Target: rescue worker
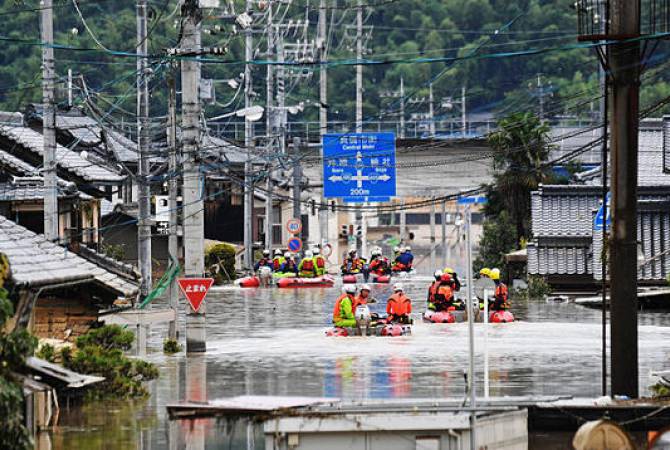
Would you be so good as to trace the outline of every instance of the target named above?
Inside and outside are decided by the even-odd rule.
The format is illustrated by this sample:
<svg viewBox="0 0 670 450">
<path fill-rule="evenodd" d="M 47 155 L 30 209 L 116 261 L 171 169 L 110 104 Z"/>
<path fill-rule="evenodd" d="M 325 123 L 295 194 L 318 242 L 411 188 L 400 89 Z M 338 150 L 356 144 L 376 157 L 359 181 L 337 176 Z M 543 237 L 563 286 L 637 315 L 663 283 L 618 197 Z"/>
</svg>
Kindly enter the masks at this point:
<svg viewBox="0 0 670 450">
<path fill-rule="evenodd" d="M 410 246 L 406 246 L 405 249 L 405 254 L 406 254 L 409 261 L 409 264 L 410 268 L 411 268 L 413 264 L 414 256 L 412 253 L 412 250 Z"/>
<path fill-rule="evenodd" d="M 307 250 L 305 254 L 298 267 L 299 275 L 300 277 L 309 278 L 314 278 L 317 274 L 317 267 L 313 255 L 313 251 Z"/>
<path fill-rule="evenodd" d="M 490 271 L 490 277 L 494 282 L 496 286 L 493 303 L 491 301 L 490 308 L 491 311 L 499 311 L 504 310 L 509 308 L 508 297 L 508 290 L 507 285 L 500 281 L 500 269 L 495 268 Z"/>
<path fill-rule="evenodd" d="M 397 246 L 396 245 L 393 249 L 393 255 L 394 261 L 399 256 L 401 252 L 401 248 Z"/>
<path fill-rule="evenodd" d="M 271 259 L 270 258 L 270 251 L 268 250 L 263 250 L 262 255 L 262 256 L 254 265 L 254 271 L 258 272 L 261 267 L 269 267 L 272 271 L 273 267 L 273 264 Z"/>
<path fill-rule="evenodd" d="M 313 251 L 314 259 L 316 267 L 316 272 L 317 276 L 323 276 L 326 272 L 326 260 L 320 253 L 320 247 L 314 247 Z"/>
<path fill-rule="evenodd" d="M 355 285 L 346 285 L 342 287 L 343 294 L 336 300 L 333 312 L 333 324 L 337 327 L 356 327 L 356 321 L 353 310 L 353 303 L 355 299 L 356 287 Z"/>
<path fill-rule="evenodd" d="M 409 272 L 412 268 L 413 255 L 411 253 L 407 253 L 406 249 L 402 248 L 399 255 L 396 258 L 394 262 L 393 268 L 392 268 L 394 272 Z"/>
<path fill-rule="evenodd" d="M 437 270 L 434 274 L 435 279 L 431 284 L 428 289 L 428 293 L 427 298 L 428 309 L 434 310 L 434 306 L 433 302 L 435 294 L 441 282 L 442 271 Z"/>
<path fill-rule="evenodd" d="M 393 287 L 394 294 L 388 299 L 386 308 L 387 316 L 387 322 L 411 323 L 410 314 L 412 310 L 411 304 L 411 300 L 405 295 L 403 285 L 397 282 Z"/>
<path fill-rule="evenodd" d="M 274 273 L 275 272 L 279 272 L 281 268 L 285 261 L 285 259 L 282 254 L 282 252 L 280 249 L 276 249 L 274 253 L 274 257 L 272 263 Z"/>
<path fill-rule="evenodd" d="M 279 272 L 285 275 L 294 274 L 292 275 L 297 276 L 298 272 L 298 267 L 291 253 L 287 252 L 284 255 L 284 262 L 280 268 Z"/>
<path fill-rule="evenodd" d="M 448 267 L 444 269 L 444 273 L 446 273 L 450 275 L 452 280 L 452 288 L 454 292 L 456 292 L 460 291 L 461 285 L 460 281 L 456 272 L 452 268 Z"/>
<path fill-rule="evenodd" d="M 357 252 L 355 249 L 351 249 L 341 268 L 343 275 L 350 274 L 355 274 L 360 273 L 362 268 L 363 264 L 362 260 L 357 257 Z"/>
<path fill-rule="evenodd" d="M 353 302 L 352 307 L 353 312 L 355 313 L 356 309 L 359 305 L 365 305 L 368 303 L 371 290 L 371 288 L 368 284 L 364 284 L 360 287 L 358 296 L 356 296 Z"/>
<path fill-rule="evenodd" d="M 485 267 L 481 269 L 479 273 L 480 278 L 490 278 L 491 270 L 491 269 Z"/>
<path fill-rule="evenodd" d="M 378 276 L 388 274 L 390 270 L 388 259 L 383 256 L 380 249 L 374 249 L 371 254 L 371 260 L 369 266 L 370 273 L 372 273 Z"/>
<path fill-rule="evenodd" d="M 436 290 L 434 297 L 433 303 L 436 311 L 444 311 L 448 310 L 452 305 L 453 307 L 454 297 L 452 287 L 452 277 L 448 274 L 442 274 L 441 276 L 440 283 Z"/>
</svg>

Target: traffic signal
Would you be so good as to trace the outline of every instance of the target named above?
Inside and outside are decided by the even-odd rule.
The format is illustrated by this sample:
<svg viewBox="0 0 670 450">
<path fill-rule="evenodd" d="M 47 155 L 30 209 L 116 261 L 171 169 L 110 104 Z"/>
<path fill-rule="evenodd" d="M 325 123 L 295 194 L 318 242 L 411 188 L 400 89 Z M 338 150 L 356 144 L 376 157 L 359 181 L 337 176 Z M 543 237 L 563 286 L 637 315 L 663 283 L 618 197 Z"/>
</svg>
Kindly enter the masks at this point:
<svg viewBox="0 0 670 450">
<path fill-rule="evenodd" d="M 362 229 L 362 225 L 357 225 L 356 227 L 356 231 L 355 233 L 358 238 L 362 237 L 363 233 Z"/>
<path fill-rule="evenodd" d="M 345 238 L 347 238 L 349 234 L 349 225 L 341 225 L 340 236 L 340 237 Z"/>
</svg>

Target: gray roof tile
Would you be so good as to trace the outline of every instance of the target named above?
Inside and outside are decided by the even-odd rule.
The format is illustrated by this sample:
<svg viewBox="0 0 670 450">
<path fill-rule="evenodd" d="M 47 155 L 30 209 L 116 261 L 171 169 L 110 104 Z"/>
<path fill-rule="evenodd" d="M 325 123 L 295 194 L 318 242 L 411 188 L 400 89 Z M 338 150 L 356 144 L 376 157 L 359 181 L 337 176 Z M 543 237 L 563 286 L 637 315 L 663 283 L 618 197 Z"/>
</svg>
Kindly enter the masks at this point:
<svg viewBox="0 0 670 450">
<path fill-rule="evenodd" d="M 119 276 L 115 275 L 51 242 L 4 217 L 0 216 L 0 251 L 9 257 L 13 279 L 17 284 L 42 285 L 52 284 L 89 278 L 115 291 L 121 296 L 134 297 L 139 289 L 137 285 Z"/>
<path fill-rule="evenodd" d="M 57 164 L 68 171 L 85 180 L 93 182 L 112 182 L 117 183 L 122 181 L 125 177 L 103 167 L 94 164 L 83 158 L 77 153 L 66 148 L 57 144 L 56 153 Z M 41 156 L 43 153 L 43 135 L 30 128 L 15 126 L 0 125 L 0 133 L 13 141 L 18 143 L 27 149 Z"/>
</svg>

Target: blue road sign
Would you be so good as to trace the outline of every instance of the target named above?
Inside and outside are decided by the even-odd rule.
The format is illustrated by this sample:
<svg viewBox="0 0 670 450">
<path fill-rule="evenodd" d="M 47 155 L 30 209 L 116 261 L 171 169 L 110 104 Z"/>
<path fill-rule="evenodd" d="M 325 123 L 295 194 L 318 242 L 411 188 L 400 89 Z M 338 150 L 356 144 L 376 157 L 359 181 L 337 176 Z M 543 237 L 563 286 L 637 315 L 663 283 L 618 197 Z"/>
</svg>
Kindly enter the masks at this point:
<svg viewBox="0 0 670 450">
<path fill-rule="evenodd" d="M 488 202 L 486 196 L 470 196 L 468 197 L 459 197 L 457 201 L 457 203 L 462 205 L 471 204 L 484 204 Z"/>
<path fill-rule="evenodd" d="M 349 134 L 327 134 L 323 136 L 323 149 L 324 159 L 323 166 L 324 196 L 328 198 L 339 197 L 346 199 L 352 197 L 357 199 L 379 197 L 388 198 L 396 195 L 395 144 L 395 133 L 351 133 Z"/>
<path fill-rule="evenodd" d="M 288 242 L 287 246 L 290 251 L 294 253 L 300 251 L 302 247 L 302 242 L 300 238 L 296 237 L 291 237 L 288 241 Z"/>
<path fill-rule="evenodd" d="M 605 205 L 601 205 L 595 216 L 594 221 L 594 231 L 602 231 L 604 227 L 611 228 L 611 221 L 610 198 L 610 193 L 607 193 Z"/>
</svg>

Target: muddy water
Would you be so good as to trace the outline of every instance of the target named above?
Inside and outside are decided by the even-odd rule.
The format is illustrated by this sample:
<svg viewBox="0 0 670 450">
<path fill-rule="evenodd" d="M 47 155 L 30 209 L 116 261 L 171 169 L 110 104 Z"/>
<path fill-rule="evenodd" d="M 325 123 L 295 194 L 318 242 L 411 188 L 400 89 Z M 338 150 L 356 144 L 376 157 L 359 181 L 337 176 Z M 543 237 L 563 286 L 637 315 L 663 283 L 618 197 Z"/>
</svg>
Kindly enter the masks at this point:
<svg viewBox="0 0 670 450">
<path fill-rule="evenodd" d="M 243 427 L 209 421 L 200 422 L 195 429 L 168 423 L 164 405 L 189 397 L 203 400 L 242 394 L 327 396 L 348 399 L 426 397 L 460 397 L 464 395 L 464 371 L 467 367 L 467 324 L 436 325 L 416 324 L 411 336 L 396 338 L 328 338 L 324 335 L 339 288 L 286 290 L 270 289 L 239 290 L 230 288 L 212 292 L 208 298 L 208 353 L 201 357 L 187 359 L 182 355 L 167 357 L 160 353 L 164 330 L 152 329 L 150 358 L 161 369 L 161 378 L 152 385 L 152 397 L 142 402 L 94 404 L 62 414 L 61 426 L 53 436 L 54 448 L 120 449 L 139 448 L 178 448 L 199 441 L 207 448 L 247 448 L 247 430 Z M 490 395 L 557 395 L 599 396 L 600 392 L 600 313 L 571 303 L 515 302 L 513 310 L 519 321 L 511 324 L 489 325 L 486 340 L 483 324 L 476 324 L 478 394 L 483 394 L 484 354 L 489 354 Z M 670 369 L 670 313 L 640 313 L 640 387 L 648 386 L 650 369 Z M 405 283 L 417 311 L 423 310 L 426 282 Z M 390 292 L 388 286 L 374 288 L 373 296 L 381 301 L 371 309 L 381 311 Z M 257 435 L 256 448 L 262 447 Z"/>
</svg>

